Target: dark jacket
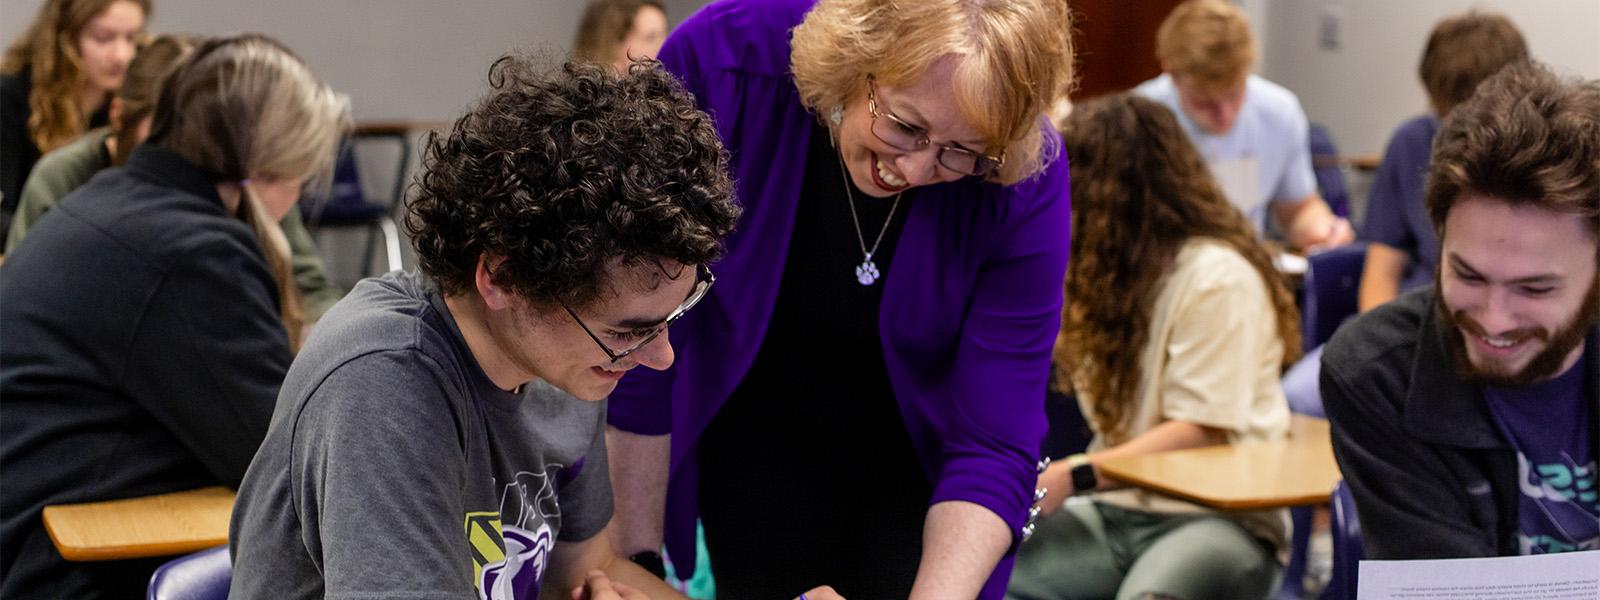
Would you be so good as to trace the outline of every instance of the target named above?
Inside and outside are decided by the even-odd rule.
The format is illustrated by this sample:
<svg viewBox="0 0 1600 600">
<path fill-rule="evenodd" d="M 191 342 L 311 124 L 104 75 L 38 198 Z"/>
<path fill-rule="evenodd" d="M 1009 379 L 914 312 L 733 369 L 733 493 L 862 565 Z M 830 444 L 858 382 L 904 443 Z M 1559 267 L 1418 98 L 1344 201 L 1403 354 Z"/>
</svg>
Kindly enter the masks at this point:
<svg viewBox="0 0 1600 600">
<path fill-rule="evenodd" d="M 126 168 L 103 171 L 49 212 L 0 267 L 0 391 L 6 412 L 0 428 L 0 593 L 6 599 L 140 597 L 157 560 L 69 564 L 58 555 L 41 524 L 44 505 L 116 499 L 216 485 L 237 486 L 265 433 L 291 354 L 280 318 L 276 289 L 260 247 L 247 224 L 227 213 L 215 191 L 215 178 L 166 150 L 147 145 L 137 149 Z"/>
<path fill-rule="evenodd" d="M 1479 387 L 1457 377 L 1429 286 L 1409 293 L 1346 324 L 1330 341 L 1323 357 L 1320 386 L 1332 430 L 1334 452 L 1357 505 L 1366 559 L 1408 559 L 1517 555 L 1518 468 L 1515 452 L 1494 423 Z M 1577 368 L 1600 371 L 1599 329 L 1588 332 L 1586 356 Z M 1600 416 L 1600 396 L 1594 376 L 1590 376 L 1584 392 Z M 1591 422 L 1591 441 L 1600 445 L 1596 422 Z"/>
<path fill-rule="evenodd" d="M 0 76 L 0 226 L 5 227 L 0 232 L 0 245 L 9 231 L 11 219 L 20 199 L 21 190 L 32 167 L 39 160 L 41 153 L 29 134 L 27 124 L 31 111 L 28 101 L 31 86 L 26 73 Z"/>
<path fill-rule="evenodd" d="M 32 114 L 29 99 L 31 88 L 30 70 L 25 69 L 19 73 L 0 76 L 0 247 L 3 247 L 10 230 L 11 220 L 20 200 L 21 191 L 33 167 L 41 157 L 41 150 L 35 144 L 26 124 Z M 88 129 L 108 124 L 109 94 L 106 105 L 89 117 Z"/>
</svg>

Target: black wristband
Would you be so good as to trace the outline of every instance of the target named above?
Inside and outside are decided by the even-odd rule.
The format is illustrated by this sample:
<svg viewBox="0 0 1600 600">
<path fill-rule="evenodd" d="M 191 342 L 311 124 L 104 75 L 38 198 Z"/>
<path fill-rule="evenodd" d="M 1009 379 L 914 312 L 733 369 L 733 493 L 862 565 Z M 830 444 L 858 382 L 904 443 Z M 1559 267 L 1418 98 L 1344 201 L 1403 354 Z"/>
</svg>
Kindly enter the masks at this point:
<svg viewBox="0 0 1600 600">
<path fill-rule="evenodd" d="M 665 564 L 662 555 L 655 551 L 646 550 L 629 556 L 627 559 L 636 564 L 657 577 L 664 580 L 666 576 Z"/>
<path fill-rule="evenodd" d="M 1098 486 L 1098 480 L 1092 463 L 1086 462 L 1071 468 L 1071 479 L 1073 487 L 1073 494 L 1078 494 L 1092 491 Z"/>
</svg>

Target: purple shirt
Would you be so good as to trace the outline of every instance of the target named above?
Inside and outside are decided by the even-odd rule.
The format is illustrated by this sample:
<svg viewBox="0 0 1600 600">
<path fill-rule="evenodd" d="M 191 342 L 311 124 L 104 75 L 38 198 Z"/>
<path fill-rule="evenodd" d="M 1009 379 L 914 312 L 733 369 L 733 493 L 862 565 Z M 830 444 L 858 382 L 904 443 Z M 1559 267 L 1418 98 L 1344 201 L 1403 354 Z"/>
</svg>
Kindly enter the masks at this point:
<svg viewBox="0 0 1600 600">
<path fill-rule="evenodd" d="M 1068 165 L 1059 157 L 1042 174 L 1008 187 L 970 179 L 909 190 L 905 198 L 908 215 L 891 270 L 885 273 L 879 328 L 889 378 L 913 444 L 935 490 L 929 504 L 955 500 L 977 503 L 999 515 L 1013 531 L 1012 553 L 1031 503 L 1045 422 L 1043 404 L 1053 342 L 1058 332 L 1070 228 Z M 673 327 L 671 338 L 678 360 L 667 372 L 634 371 L 611 396 L 609 422 L 620 429 L 641 434 L 673 434 L 667 521 L 667 548 L 679 566 L 692 562 L 695 507 L 695 441 L 750 368 L 775 305 L 793 224 L 814 116 L 804 110 L 789 72 L 789 31 L 802 20 L 811 0 L 730 0 L 710 5 L 683 22 L 667 41 L 659 58 L 697 97 L 698 106 L 710 113 L 727 148 L 745 216 L 727 242 L 728 256 L 715 267 L 720 282 L 700 304 Z M 995 569 L 981 597 L 1000 598 L 1010 571 L 1009 557 Z M 1052 155 L 1059 154 L 1060 139 L 1051 131 L 1044 144 Z M 826 390 L 828 374 L 816 374 L 818 391 Z"/>
<path fill-rule="evenodd" d="M 1399 290 L 1403 292 L 1431 283 L 1439 254 L 1439 243 L 1423 200 L 1424 185 L 1431 158 L 1431 144 L 1440 127 L 1439 119 L 1425 115 L 1412 118 L 1396 129 L 1387 146 L 1373 183 L 1362 230 L 1364 239 L 1384 244 L 1406 253 L 1409 258 Z"/>
<path fill-rule="evenodd" d="M 1589 438 L 1592 415 L 1583 393 L 1586 374 L 1581 360 L 1562 374 L 1545 382 L 1513 388 L 1486 387 L 1484 393 L 1487 404 L 1499 428 L 1516 451 L 1519 469 L 1518 536 L 1522 555 L 1600 549 L 1600 491 L 1597 487 L 1596 458 Z"/>
</svg>

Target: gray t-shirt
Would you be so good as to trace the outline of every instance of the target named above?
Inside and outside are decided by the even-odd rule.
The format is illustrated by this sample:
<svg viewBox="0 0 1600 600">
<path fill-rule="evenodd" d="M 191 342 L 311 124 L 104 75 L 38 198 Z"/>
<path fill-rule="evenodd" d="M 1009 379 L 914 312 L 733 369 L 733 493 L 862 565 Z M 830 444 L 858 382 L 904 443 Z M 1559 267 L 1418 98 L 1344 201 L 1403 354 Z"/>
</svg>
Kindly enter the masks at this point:
<svg viewBox="0 0 1600 600">
<path fill-rule="evenodd" d="M 517 395 L 496 388 L 474 360 L 436 287 L 422 275 L 395 273 L 362 282 L 324 317 L 286 375 L 267 437 L 247 472 L 233 514 L 230 542 L 235 568 L 230 598 L 472 598 L 489 599 L 536 598 L 555 541 L 582 541 L 599 533 L 611 518 L 612 501 L 604 439 L 604 402 L 584 402 L 536 379 Z"/>
</svg>

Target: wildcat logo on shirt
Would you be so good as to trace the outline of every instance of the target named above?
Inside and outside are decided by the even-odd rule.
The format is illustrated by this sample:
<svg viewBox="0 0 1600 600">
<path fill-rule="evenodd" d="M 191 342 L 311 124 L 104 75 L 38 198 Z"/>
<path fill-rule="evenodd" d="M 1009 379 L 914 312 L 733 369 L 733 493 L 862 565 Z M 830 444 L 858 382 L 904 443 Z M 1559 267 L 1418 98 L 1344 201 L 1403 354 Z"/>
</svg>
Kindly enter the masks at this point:
<svg viewBox="0 0 1600 600">
<path fill-rule="evenodd" d="M 555 533 L 560 528 L 560 509 L 554 487 L 557 473 L 563 468 L 559 465 L 548 465 L 543 473 L 520 472 L 503 487 L 499 512 L 470 512 L 466 514 L 465 526 L 472 553 L 475 585 L 481 600 L 508 600 L 537 598 L 554 543 Z"/>
</svg>

